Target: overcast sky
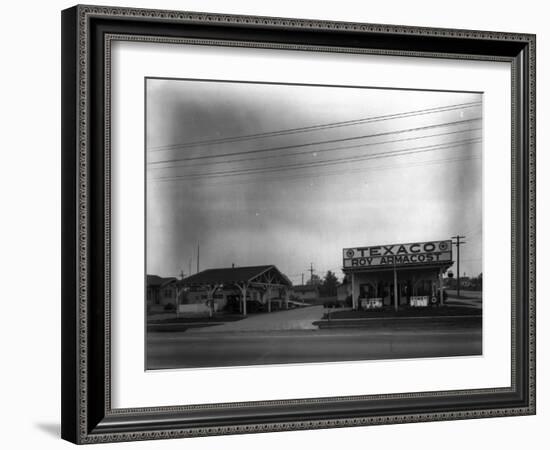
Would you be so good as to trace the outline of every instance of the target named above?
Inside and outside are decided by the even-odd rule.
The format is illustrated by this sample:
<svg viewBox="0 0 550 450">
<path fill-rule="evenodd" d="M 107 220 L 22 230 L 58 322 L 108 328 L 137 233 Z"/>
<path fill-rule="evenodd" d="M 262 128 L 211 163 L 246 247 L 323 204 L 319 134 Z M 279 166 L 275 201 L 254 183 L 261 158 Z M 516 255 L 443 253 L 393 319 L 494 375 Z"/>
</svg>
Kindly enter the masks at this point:
<svg viewBox="0 0 550 450">
<path fill-rule="evenodd" d="M 482 191 L 482 94 L 377 89 L 149 79 L 146 84 L 147 228 L 147 273 L 171 277 L 196 271 L 197 247 L 200 243 L 200 270 L 217 267 L 274 264 L 296 284 L 300 284 L 302 272 L 307 280 L 311 263 L 320 276 L 330 269 L 342 279 L 342 249 L 346 247 L 448 239 L 457 234 L 466 235 L 467 244 L 461 247 L 461 273 L 476 275 L 482 271 Z"/>
</svg>

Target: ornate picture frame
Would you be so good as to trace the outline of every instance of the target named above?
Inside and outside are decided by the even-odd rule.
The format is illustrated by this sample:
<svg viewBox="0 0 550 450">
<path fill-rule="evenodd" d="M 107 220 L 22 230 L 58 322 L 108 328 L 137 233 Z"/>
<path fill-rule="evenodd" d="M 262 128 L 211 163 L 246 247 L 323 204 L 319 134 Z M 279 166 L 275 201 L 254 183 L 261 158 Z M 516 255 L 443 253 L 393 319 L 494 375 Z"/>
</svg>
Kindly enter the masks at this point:
<svg viewBox="0 0 550 450">
<path fill-rule="evenodd" d="M 535 414 L 535 35 L 525 34 L 247 16 L 241 16 L 79 5 L 62 12 L 62 438 L 78 444 L 356 426 Z M 112 402 L 112 375 L 114 364 L 111 351 L 112 322 L 111 273 L 111 184 L 115 175 L 111 171 L 111 45 L 118 41 L 169 44 L 185 43 L 200 46 L 233 47 L 406 57 L 507 62 L 511 68 L 511 228 L 511 300 L 510 385 L 471 389 L 353 395 L 265 400 L 125 408 L 114 408 Z"/>
</svg>

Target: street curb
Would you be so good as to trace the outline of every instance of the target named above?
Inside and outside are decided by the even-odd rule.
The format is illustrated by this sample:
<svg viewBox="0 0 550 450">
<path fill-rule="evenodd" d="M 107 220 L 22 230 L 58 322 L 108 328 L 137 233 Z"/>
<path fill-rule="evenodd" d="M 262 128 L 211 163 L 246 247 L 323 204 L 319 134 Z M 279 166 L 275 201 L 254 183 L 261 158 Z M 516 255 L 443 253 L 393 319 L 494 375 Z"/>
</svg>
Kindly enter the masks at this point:
<svg viewBox="0 0 550 450">
<path fill-rule="evenodd" d="M 428 319 L 457 318 L 482 318 L 481 314 L 474 314 L 470 315 L 463 315 L 441 316 L 398 316 L 394 317 L 390 316 L 381 317 L 361 318 L 351 318 L 333 319 L 329 320 L 325 319 L 313 322 L 316 323 L 328 323 L 347 322 L 351 321 L 355 322 L 359 322 L 363 321 L 367 322 L 371 321 L 390 320 L 405 320 Z"/>
</svg>

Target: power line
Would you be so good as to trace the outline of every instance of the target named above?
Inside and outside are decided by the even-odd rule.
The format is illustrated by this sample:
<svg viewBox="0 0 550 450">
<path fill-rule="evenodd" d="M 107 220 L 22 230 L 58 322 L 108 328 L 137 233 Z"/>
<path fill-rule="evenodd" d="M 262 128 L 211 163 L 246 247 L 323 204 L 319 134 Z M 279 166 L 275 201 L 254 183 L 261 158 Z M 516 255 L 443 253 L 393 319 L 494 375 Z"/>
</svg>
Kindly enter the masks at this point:
<svg viewBox="0 0 550 450">
<path fill-rule="evenodd" d="M 228 153 L 213 155 L 206 155 L 182 158 L 178 158 L 167 160 L 148 162 L 148 164 L 163 164 L 184 161 L 199 160 L 232 156 L 261 153 L 297 148 L 301 148 L 310 146 L 337 143 L 338 142 L 345 142 L 373 137 L 385 136 L 394 134 L 398 134 L 447 126 L 451 126 L 474 122 L 482 119 L 480 116 L 475 118 L 462 120 L 459 121 L 447 122 L 425 126 L 398 130 L 372 134 L 329 140 L 313 142 L 283 146 L 259 149 Z"/>
<path fill-rule="evenodd" d="M 398 156 L 403 156 L 437 150 L 441 150 L 460 146 L 472 143 L 481 143 L 480 138 L 460 141 L 445 145 L 437 144 L 426 146 L 382 152 L 346 158 L 340 158 L 309 162 L 257 168 L 239 169 L 206 173 L 163 177 L 151 179 L 159 181 L 165 180 L 168 181 L 181 178 L 187 178 L 191 179 L 221 177 L 245 175 L 250 174 L 302 169 L 322 167 L 353 162 L 359 162 L 372 159 L 377 159 Z"/>
<path fill-rule="evenodd" d="M 234 185 L 255 183 L 260 180 L 263 182 L 287 180 L 302 180 L 305 178 L 315 178 L 347 174 L 363 173 L 372 171 L 387 170 L 405 168 L 412 168 L 430 166 L 435 164 L 459 162 L 477 160 L 481 159 L 480 155 L 461 158 L 443 158 L 416 163 L 394 164 L 382 166 L 368 167 L 357 169 L 346 169 L 329 172 L 317 172 L 308 174 L 304 173 L 299 175 L 279 176 L 270 178 L 263 175 L 260 179 L 256 178 L 252 178 L 245 180 L 234 180 L 217 182 L 208 184 L 207 186 L 225 186 Z M 173 181 L 194 181 L 184 177 L 173 180 Z M 149 179 L 153 182 L 163 180 Z M 164 180 L 165 181 L 172 181 L 172 180 Z"/>
<path fill-rule="evenodd" d="M 345 174 L 363 174 L 366 172 L 375 172 L 385 170 L 426 167 L 438 164 L 480 160 L 481 156 L 472 156 L 461 158 L 443 158 L 425 161 L 417 163 L 395 164 L 371 167 L 367 167 L 356 169 L 343 169 L 335 171 L 327 172 L 304 173 L 300 174 L 283 176 L 271 177 L 261 174 L 261 178 L 249 178 L 245 180 L 224 180 L 206 184 L 211 187 L 222 186 L 241 185 L 245 184 L 256 183 L 261 180 L 264 183 L 272 181 L 285 181 L 300 180 L 340 175 Z M 194 181 L 185 178 L 173 181 Z M 149 181 L 155 181 L 155 178 Z M 206 187 L 203 183 L 201 186 Z M 212 180 L 216 180 L 214 177 Z"/>
<path fill-rule="evenodd" d="M 305 155 L 310 155 L 335 151 L 352 149 L 391 143 L 405 142 L 415 140 L 425 139 L 469 132 L 482 130 L 482 128 L 468 128 L 468 129 L 428 135 L 411 137 L 386 141 L 382 141 L 370 143 L 365 143 L 341 147 L 334 147 L 323 149 L 310 150 L 298 152 L 287 155 L 292 157 Z M 215 161 L 190 164 L 178 164 L 165 167 L 157 167 L 147 168 L 150 170 L 163 170 L 181 167 L 189 168 L 188 167 L 208 166 L 220 164 L 230 164 L 234 163 L 270 159 L 283 157 L 280 155 L 263 155 L 265 156 L 252 157 L 223 161 Z"/>
<path fill-rule="evenodd" d="M 480 106 L 483 102 L 470 102 L 465 103 L 411 111 L 351 120 L 345 121 L 328 123 L 302 127 L 259 133 L 221 138 L 217 138 L 191 142 L 151 147 L 148 148 L 149 151 L 166 151 L 178 149 L 184 149 L 199 146 L 238 142 L 262 138 L 276 137 L 280 136 L 341 127 L 357 125 L 395 119 L 452 111 L 458 109 L 462 109 Z"/>
<path fill-rule="evenodd" d="M 481 142 L 479 138 L 465 140 L 443 145 L 439 144 L 398 150 L 375 153 L 365 156 L 364 155 L 345 158 L 340 158 L 304 163 L 300 163 L 258 168 L 231 170 L 197 174 L 191 174 L 180 176 L 174 176 L 155 178 L 152 180 L 160 181 L 164 180 L 169 181 L 176 179 L 185 178 L 192 179 L 203 178 L 222 177 L 240 175 L 245 175 L 251 173 L 262 173 L 269 172 L 321 167 L 329 165 L 345 164 L 351 162 L 357 162 L 372 159 L 376 159 L 395 156 L 404 156 L 436 150 L 440 150 L 459 146 L 471 143 L 477 143 Z"/>
</svg>

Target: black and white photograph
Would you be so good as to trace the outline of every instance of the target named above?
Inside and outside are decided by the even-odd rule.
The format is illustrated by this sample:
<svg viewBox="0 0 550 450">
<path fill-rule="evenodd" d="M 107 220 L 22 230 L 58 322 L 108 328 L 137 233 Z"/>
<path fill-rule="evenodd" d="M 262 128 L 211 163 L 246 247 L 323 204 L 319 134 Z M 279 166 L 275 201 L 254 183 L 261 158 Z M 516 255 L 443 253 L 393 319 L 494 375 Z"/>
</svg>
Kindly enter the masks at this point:
<svg viewBox="0 0 550 450">
<path fill-rule="evenodd" d="M 33 302 L 25 317 L 30 329 L 55 331 L 60 358 L 35 348 L 48 333 L 24 333 L 24 328 L 7 332 L 11 343 L 28 334 L 29 352 L 15 351 L 47 359 L 61 395 L 61 438 L 75 444 L 129 442 L 191 438 L 189 444 L 258 448 L 339 447 L 342 443 L 394 447 L 463 449 L 487 444 L 515 450 L 538 440 L 543 420 L 537 411 L 537 335 L 536 268 L 537 238 L 536 168 L 538 68 L 543 16 L 516 7 L 495 15 L 493 7 L 470 2 L 448 13 L 434 2 L 396 5 L 296 4 L 290 9 L 251 1 L 249 10 L 208 1 L 209 5 L 94 5 L 64 6 L 57 41 L 61 50 L 60 97 L 43 104 L 60 106 L 60 121 L 61 167 L 46 171 L 51 181 L 60 172 L 61 277 L 46 276 L 61 283 L 61 304 L 53 318 L 43 302 Z M 14 404 L 32 395 L 43 399 L 48 377 L 36 384 L 36 367 L 50 367 L 32 357 L 29 378 Z M 28 136 L 30 110 L 20 95 L 16 99 L 25 120 L 16 137 Z M 7 262 L 28 279 L 28 251 Z M 13 224 L 36 227 L 39 210 L 32 221 L 13 216 Z M 28 240 L 4 233 L 17 249 Z M 30 155 L 7 149 L 6 156 Z M 29 431 L 15 428 L 15 439 Z"/>
<path fill-rule="evenodd" d="M 145 78 L 146 213 L 145 324 L 146 370 L 423 358 L 482 356 L 483 276 L 483 92 L 274 83 L 221 80 Z"/>
</svg>

